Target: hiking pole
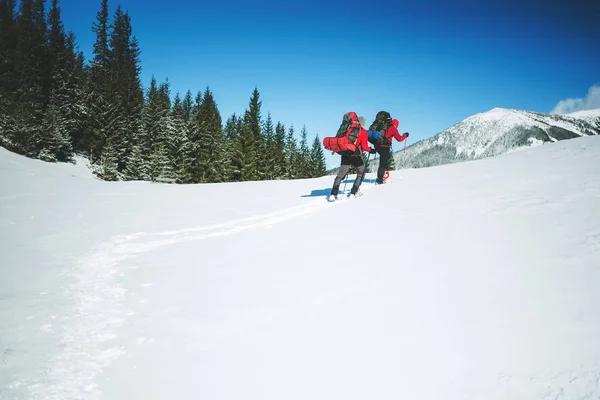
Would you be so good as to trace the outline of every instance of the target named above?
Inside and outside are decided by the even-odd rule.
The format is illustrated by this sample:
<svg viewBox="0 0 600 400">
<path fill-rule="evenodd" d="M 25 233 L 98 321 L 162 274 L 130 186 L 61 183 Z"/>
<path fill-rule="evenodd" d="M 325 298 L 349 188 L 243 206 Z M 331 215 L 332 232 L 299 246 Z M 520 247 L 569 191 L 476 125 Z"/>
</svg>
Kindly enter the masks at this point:
<svg viewBox="0 0 600 400">
<path fill-rule="evenodd" d="M 348 173 L 347 173 L 344 179 L 344 188 L 342 192 L 344 194 L 345 194 L 346 186 L 347 181 Z"/>
<path fill-rule="evenodd" d="M 367 168 L 369 168 L 369 164 L 370 154 L 369 152 L 368 155 L 367 160 L 365 164 L 365 168 L 363 172 L 362 180 L 364 181 L 364 178 L 367 172 Z"/>
</svg>

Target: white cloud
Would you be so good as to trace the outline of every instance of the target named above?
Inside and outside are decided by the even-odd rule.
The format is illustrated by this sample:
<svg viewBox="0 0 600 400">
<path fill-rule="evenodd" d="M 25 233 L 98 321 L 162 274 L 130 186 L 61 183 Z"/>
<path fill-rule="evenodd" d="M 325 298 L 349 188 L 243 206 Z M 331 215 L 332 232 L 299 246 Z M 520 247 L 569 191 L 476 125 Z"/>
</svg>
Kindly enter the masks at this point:
<svg viewBox="0 0 600 400">
<path fill-rule="evenodd" d="M 589 89 L 587 94 L 585 98 L 570 98 L 560 101 L 554 108 L 550 113 L 560 114 L 564 114 L 582 110 L 587 110 L 600 108 L 600 85 L 592 85 Z"/>
</svg>

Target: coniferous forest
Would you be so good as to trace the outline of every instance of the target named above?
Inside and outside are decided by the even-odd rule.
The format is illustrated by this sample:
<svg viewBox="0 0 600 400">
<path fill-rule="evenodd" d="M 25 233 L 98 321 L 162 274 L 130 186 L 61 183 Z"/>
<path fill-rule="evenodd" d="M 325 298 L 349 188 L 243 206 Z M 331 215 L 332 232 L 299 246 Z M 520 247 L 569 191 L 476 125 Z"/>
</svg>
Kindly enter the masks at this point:
<svg viewBox="0 0 600 400">
<path fill-rule="evenodd" d="M 0 0 L 0 145 L 16 153 L 50 162 L 70 162 L 76 154 L 88 157 L 95 172 L 103 180 L 144 180 L 189 183 L 308 178 L 326 175 L 325 158 L 318 134 L 311 143 L 304 126 L 297 141 L 294 126 L 287 127 L 281 122 L 275 122 L 270 114 L 262 115 L 260 94 L 257 88 L 250 94 L 248 108 L 238 115 L 234 114 L 223 121 L 209 86 L 194 93 L 190 90 L 172 95 L 168 79 L 158 83 L 153 76 L 147 88 L 143 87 L 140 77 L 141 65 L 141 48 L 132 30 L 131 17 L 119 5 L 111 17 L 108 10 L 108 0 L 101 0 L 100 8 L 92 26 L 96 36 L 91 60 L 85 60 L 73 33 L 66 30 L 63 24 L 58 0 L 21 0 L 17 9 L 15 0 Z"/>
</svg>

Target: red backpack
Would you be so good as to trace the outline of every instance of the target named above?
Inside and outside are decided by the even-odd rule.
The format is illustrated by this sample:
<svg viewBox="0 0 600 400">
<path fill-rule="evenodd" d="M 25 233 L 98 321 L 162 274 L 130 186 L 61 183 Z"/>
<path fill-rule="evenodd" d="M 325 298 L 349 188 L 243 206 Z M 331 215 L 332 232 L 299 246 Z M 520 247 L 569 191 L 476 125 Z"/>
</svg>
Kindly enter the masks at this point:
<svg viewBox="0 0 600 400">
<path fill-rule="evenodd" d="M 323 140 L 323 145 L 325 149 L 329 150 L 341 155 L 351 155 L 356 153 L 357 149 L 357 141 L 360 130 L 360 126 L 357 114 L 351 111 L 344 114 L 342 122 L 335 137 L 325 137 Z"/>
</svg>

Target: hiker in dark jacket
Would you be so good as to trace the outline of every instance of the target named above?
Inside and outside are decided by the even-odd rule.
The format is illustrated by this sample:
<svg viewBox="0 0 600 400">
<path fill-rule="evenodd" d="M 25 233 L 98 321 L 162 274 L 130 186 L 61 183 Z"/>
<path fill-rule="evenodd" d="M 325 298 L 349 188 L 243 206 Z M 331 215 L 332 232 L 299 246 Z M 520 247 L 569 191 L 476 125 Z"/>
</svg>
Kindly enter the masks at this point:
<svg viewBox="0 0 600 400">
<path fill-rule="evenodd" d="M 351 195 L 355 196 L 359 195 L 359 189 L 365 174 L 365 164 L 362 157 L 362 153 L 363 151 L 375 154 L 376 150 L 370 148 L 368 140 L 367 131 L 363 128 L 364 124 L 364 118 L 360 116 L 360 130 L 358 134 L 356 143 L 357 145 L 355 152 L 348 155 L 345 154 L 341 156 L 341 163 L 339 171 L 336 177 L 329 197 L 329 201 L 338 200 L 339 187 L 343 178 L 347 175 L 351 165 L 355 167 L 357 172 L 356 178 L 351 189 Z"/>
<path fill-rule="evenodd" d="M 389 161 L 391 156 L 392 138 L 400 142 L 409 137 L 409 133 L 400 134 L 398 130 L 399 122 L 397 119 L 393 119 L 385 134 L 385 139 L 384 143 L 374 145 L 376 151 L 380 156 L 379 166 L 377 173 L 376 184 L 382 184 L 384 175 L 388 167 Z"/>
</svg>

